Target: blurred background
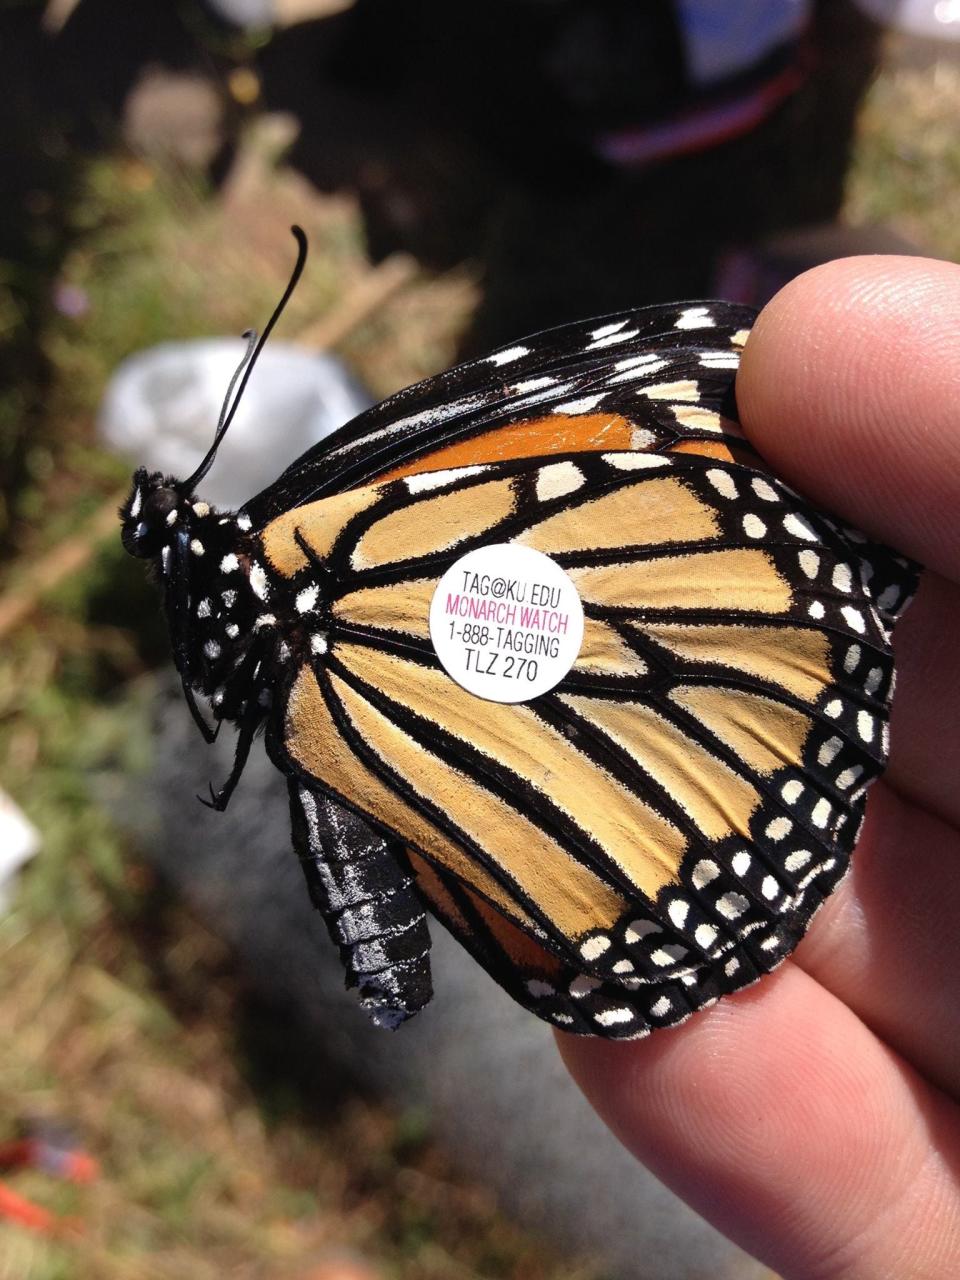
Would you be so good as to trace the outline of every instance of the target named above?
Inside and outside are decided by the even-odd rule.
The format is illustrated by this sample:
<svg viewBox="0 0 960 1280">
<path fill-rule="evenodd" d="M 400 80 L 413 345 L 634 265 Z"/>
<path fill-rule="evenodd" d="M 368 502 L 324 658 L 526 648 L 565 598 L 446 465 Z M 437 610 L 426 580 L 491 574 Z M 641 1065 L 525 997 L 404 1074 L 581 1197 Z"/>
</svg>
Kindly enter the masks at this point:
<svg viewBox="0 0 960 1280">
<path fill-rule="evenodd" d="M 628 1162 L 562 1079 L 549 1038 L 438 938 L 437 1006 L 395 1037 L 371 1036 L 345 996 L 320 923 L 310 918 L 284 834 L 284 784 L 258 761 L 227 816 L 205 815 L 192 796 L 225 766 L 198 742 L 174 687 L 159 607 L 141 567 L 121 552 L 115 515 L 132 462 L 191 471 L 210 437 L 233 354 L 220 340 L 265 321 L 292 265 L 291 221 L 311 237 L 309 267 L 212 474 L 216 501 L 239 503 L 319 436 L 367 404 L 464 356 L 546 326 L 628 305 L 714 295 L 760 304 L 793 274 L 818 261 L 855 252 L 921 252 L 960 261 L 960 4 L 946 0 L 492 0 L 455 4 L 432 0 L 11 0 L 0 11 L 0 78 L 4 96 L 0 228 L 0 1278 L 111 1277 L 476 1278 L 755 1277 L 765 1275 Z"/>
</svg>

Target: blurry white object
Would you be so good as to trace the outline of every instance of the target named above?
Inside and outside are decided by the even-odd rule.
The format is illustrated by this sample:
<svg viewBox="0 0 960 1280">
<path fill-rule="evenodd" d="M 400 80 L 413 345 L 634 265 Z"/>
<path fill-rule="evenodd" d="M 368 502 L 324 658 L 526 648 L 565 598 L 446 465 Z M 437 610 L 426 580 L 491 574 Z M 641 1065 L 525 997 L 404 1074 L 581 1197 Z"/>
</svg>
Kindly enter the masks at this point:
<svg viewBox="0 0 960 1280">
<path fill-rule="evenodd" d="M 354 0 L 206 0 L 210 7 L 228 22 L 243 28 L 260 28 L 271 25 L 286 26 L 299 22 L 325 18 L 350 7 Z"/>
<path fill-rule="evenodd" d="M 0 789 L 0 915 L 8 909 L 16 875 L 19 869 L 39 851 L 40 837 L 36 829 L 5 792 Z"/>
<path fill-rule="evenodd" d="M 923 37 L 960 40 L 960 0 L 855 0 L 858 7 L 875 19 L 905 32 Z"/>
<path fill-rule="evenodd" d="M 270 26 L 274 19 L 274 5 L 272 0 L 208 0 L 208 4 L 223 18 L 237 26 L 248 28 Z"/>
<path fill-rule="evenodd" d="M 738 4 L 725 0 L 675 0 L 680 19 L 689 72 L 693 81 L 705 86 L 733 76 L 759 63 L 775 49 L 797 38 L 810 22 L 813 0 L 739 0 Z"/>
<path fill-rule="evenodd" d="M 216 506 L 237 507 L 275 479 L 301 453 L 369 405 L 371 400 L 336 357 L 315 354 L 275 341 L 262 351 L 215 463 L 202 485 L 203 496 Z M 137 465 L 182 478 L 192 473 L 211 443 L 227 385 L 246 349 L 244 340 L 222 338 L 163 344 L 132 356 L 122 363 L 109 383 L 99 414 L 98 428 L 105 443 Z"/>
</svg>

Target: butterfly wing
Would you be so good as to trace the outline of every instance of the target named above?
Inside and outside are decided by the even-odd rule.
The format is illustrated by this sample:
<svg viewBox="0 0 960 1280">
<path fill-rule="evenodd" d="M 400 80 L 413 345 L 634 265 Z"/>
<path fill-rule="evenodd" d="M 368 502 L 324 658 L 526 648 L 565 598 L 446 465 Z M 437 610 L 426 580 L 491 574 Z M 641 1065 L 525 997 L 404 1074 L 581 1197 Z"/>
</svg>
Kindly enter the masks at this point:
<svg viewBox="0 0 960 1280">
<path fill-rule="evenodd" d="M 391 477 L 482 462 L 592 449 L 680 449 L 696 447 L 721 457 L 752 452 L 737 428 L 731 390 L 740 350 L 755 316 L 753 309 L 721 301 L 641 308 L 546 331 L 409 387 L 366 411 L 296 460 L 275 482 L 243 508 L 254 527 L 262 527 L 280 513 L 330 494 Z"/>
<path fill-rule="evenodd" d="M 743 465 L 690 453 L 578 453 L 413 475 L 307 504 L 272 521 L 263 532 L 263 554 L 296 591 L 312 590 L 313 562 L 323 562 L 336 585 L 320 642 L 296 672 L 287 694 L 278 752 L 285 767 L 331 793 L 413 851 L 424 897 L 497 979 L 541 1015 L 575 1030 L 629 1037 L 671 1022 L 772 967 L 797 943 L 815 909 L 843 873 L 862 817 L 865 788 L 883 765 L 890 680 L 889 626 L 913 586 L 913 567 L 844 533 L 780 484 Z M 430 642 L 426 615 L 437 580 L 456 558 L 477 546 L 507 542 L 536 547 L 566 569 L 582 597 L 586 622 L 583 648 L 570 673 L 553 691 L 527 704 L 491 703 L 464 692 L 442 671 Z"/>
</svg>

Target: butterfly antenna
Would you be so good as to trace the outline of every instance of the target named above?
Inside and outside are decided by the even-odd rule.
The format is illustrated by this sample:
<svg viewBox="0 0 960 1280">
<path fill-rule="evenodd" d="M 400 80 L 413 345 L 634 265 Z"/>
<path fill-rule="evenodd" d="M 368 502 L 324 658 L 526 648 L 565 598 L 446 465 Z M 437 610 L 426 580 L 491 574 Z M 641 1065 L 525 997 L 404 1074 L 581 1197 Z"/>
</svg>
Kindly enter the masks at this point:
<svg viewBox="0 0 960 1280">
<path fill-rule="evenodd" d="M 248 343 L 247 349 L 232 377 L 227 390 L 214 438 L 209 450 L 194 473 L 178 486 L 183 493 L 191 493 L 211 468 L 220 444 L 231 424 L 252 372 L 268 338 L 283 312 L 301 277 L 307 257 L 308 245 L 305 233 L 297 224 L 290 229 L 298 245 L 297 258 L 288 283 L 264 330 L 258 339 L 255 331 L 249 330 L 243 335 Z"/>
</svg>

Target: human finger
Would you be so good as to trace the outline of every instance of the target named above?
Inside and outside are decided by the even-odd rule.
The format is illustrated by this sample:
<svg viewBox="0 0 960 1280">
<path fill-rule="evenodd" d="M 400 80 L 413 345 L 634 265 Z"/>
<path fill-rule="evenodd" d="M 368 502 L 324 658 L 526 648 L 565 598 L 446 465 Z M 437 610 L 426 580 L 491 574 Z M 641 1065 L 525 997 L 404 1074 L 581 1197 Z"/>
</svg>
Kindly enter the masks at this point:
<svg viewBox="0 0 960 1280">
<path fill-rule="evenodd" d="M 875 1280 L 882 1276 L 952 1278 L 960 1251 L 960 1119 L 954 1106 L 938 1091 L 926 1084 L 841 1003 L 790 962 L 765 981 L 650 1039 L 622 1044 L 557 1035 L 566 1064 L 605 1122 L 642 1161 L 721 1230 L 786 1277 L 808 1280 Z"/>
</svg>

